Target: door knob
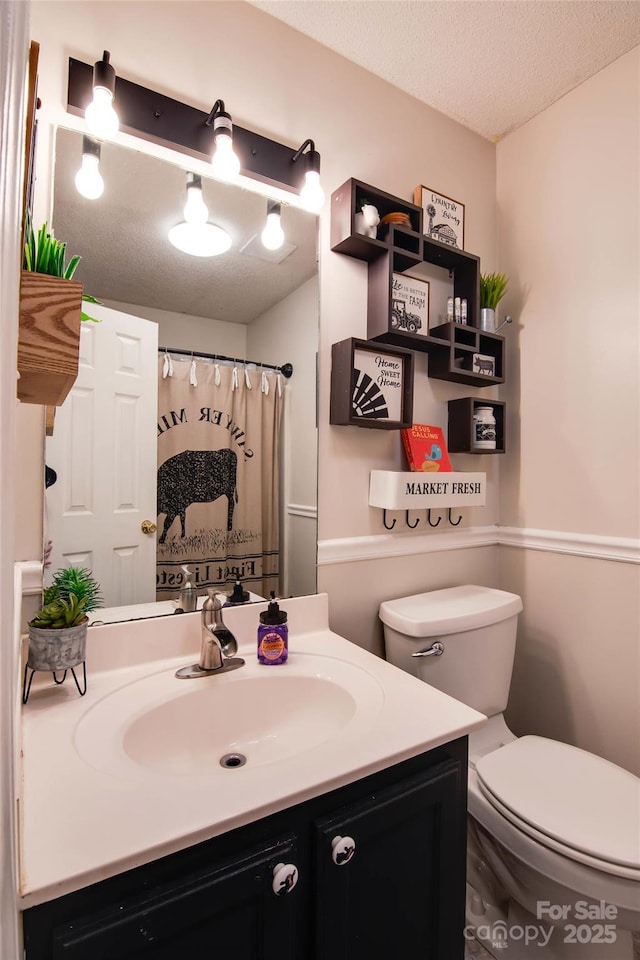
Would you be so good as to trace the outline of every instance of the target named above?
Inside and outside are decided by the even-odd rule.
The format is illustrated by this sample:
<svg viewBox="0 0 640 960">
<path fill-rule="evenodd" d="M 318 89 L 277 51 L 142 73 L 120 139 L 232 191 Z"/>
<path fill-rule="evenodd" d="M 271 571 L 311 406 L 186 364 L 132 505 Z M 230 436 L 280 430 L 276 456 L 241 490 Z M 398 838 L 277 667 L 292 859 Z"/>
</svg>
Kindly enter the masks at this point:
<svg viewBox="0 0 640 960">
<path fill-rule="evenodd" d="M 355 841 L 349 836 L 345 837 L 335 836 L 331 843 L 333 861 L 336 865 L 341 866 L 349 862 L 355 852 Z"/>
<path fill-rule="evenodd" d="M 288 864 L 279 863 L 274 867 L 272 887 L 274 893 L 279 896 L 288 894 L 295 886 L 298 880 L 298 871 L 296 866 L 290 863 Z"/>
<path fill-rule="evenodd" d="M 144 520 L 141 524 L 141 531 L 145 534 L 151 534 L 155 533 L 157 529 L 157 525 L 152 521 L 148 520 Z"/>
</svg>

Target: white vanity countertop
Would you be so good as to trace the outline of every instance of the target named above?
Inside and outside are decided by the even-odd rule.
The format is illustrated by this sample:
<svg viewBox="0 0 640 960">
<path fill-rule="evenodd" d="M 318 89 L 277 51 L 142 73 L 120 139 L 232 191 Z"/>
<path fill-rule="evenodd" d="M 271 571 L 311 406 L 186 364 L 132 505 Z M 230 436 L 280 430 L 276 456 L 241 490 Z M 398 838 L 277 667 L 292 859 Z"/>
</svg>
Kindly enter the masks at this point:
<svg viewBox="0 0 640 960">
<path fill-rule="evenodd" d="M 93 627 L 89 630 L 86 697 L 79 697 L 70 675 L 62 686 L 53 685 L 50 674 L 36 674 L 28 703 L 23 709 L 19 818 L 20 896 L 23 910 L 210 838 L 393 765 L 470 732 L 486 722 L 484 716 L 381 660 L 329 630 L 327 596 L 318 596 L 281 601 L 289 616 L 289 662 L 273 669 L 256 664 L 255 638 L 261 604 L 224 609 L 224 621 L 237 637 L 247 667 L 222 675 L 189 680 L 175 680 L 175 669 L 198 660 L 200 644 L 200 617 L 198 613 Z M 333 738 L 311 737 L 309 747 L 268 762 L 249 762 L 241 768 L 225 771 L 214 758 L 212 769 L 196 773 L 162 768 L 163 723 L 157 730 L 160 761 L 149 767 L 134 763 L 122 748 L 125 725 L 136 712 L 138 691 L 151 691 L 155 698 L 205 690 L 215 697 L 217 685 L 228 683 L 226 697 L 236 688 L 239 694 L 225 720 L 231 733 L 242 725 L 243 699 L 253 683 L 273 682 L 279 677 L 312 676 L 311 683 L 322 685 L 331 672 L 352 679 L 354 691 L 362 677 L 363 704 Z M 296 712 L 285 720 L 296 728 Z M 152 715 L 171 718 L 170 711 Z M 306 702 L 304 723 L 310 722 Z M 323 724 L 322 713 L 313 729 Z"/>
</svg>

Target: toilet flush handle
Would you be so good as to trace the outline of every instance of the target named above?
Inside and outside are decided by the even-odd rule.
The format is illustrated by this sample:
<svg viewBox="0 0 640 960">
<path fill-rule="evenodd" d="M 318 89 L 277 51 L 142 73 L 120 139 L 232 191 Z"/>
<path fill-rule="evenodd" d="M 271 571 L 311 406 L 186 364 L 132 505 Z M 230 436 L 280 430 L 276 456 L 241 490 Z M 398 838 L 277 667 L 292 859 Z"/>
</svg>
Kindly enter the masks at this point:
<svg viewBox="0 0 640 960">
<path fill-rule="evenodd" d="M 436 640 L 431 646 L 420 651 L 416 652 L 410 655 L 415 658 L 419 657 L 440 656 L 444 651 L 444 647 L 442 643 Z"/>
</svg>

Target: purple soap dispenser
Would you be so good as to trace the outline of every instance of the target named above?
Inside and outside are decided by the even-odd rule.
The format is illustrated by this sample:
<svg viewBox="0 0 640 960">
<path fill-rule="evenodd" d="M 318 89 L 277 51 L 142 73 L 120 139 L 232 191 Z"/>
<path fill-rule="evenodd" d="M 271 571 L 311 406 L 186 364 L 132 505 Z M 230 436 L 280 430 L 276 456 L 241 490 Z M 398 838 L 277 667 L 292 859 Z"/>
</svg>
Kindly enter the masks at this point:
<svg viewBox="0 0 640 960">
<path fill-rule="evenodd" d="M 275 591 L 271 591 L 271 601 L 267 609 L 260 614 L 260 623 L 257 634 L 257 657 L 259 662 L 266 665 L 277 665 L 285 663 L 288 657 L 288 636 L 287 615 L 285 611 L 280 609 L 275 599 Z"/>
</svg>

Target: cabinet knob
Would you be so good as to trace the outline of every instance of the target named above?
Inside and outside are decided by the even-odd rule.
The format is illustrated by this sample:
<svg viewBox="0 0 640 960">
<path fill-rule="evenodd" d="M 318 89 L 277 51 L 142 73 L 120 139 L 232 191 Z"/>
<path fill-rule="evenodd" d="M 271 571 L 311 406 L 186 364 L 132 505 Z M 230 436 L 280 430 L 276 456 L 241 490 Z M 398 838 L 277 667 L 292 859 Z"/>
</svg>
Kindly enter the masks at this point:
<svg viewBox="0 0 640 960">
<path fill-rule="evenodd" d="M 355 852 L 355 843 L 354 839 L 348 836 L 345 837 L 337 836 L 331 841 L 332 853 L 332 858 L 334 863 L 339 866 L 344 865 L 350 861 Z"/>
<path fill-rule="evenodd" d="M 288 864 L 279 863 L 274 867 L 272 888 L 275 894 L 279 896 L 287 894 L 291 892 L 295 886 L 298 880 L 298 870 L 296 866 L 290 863 Z"/>
</svg>

